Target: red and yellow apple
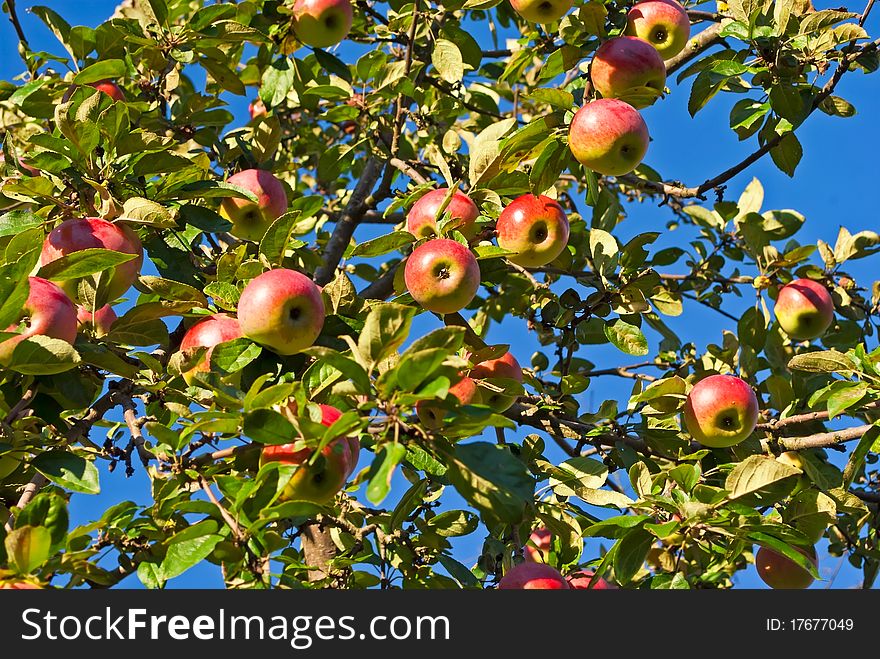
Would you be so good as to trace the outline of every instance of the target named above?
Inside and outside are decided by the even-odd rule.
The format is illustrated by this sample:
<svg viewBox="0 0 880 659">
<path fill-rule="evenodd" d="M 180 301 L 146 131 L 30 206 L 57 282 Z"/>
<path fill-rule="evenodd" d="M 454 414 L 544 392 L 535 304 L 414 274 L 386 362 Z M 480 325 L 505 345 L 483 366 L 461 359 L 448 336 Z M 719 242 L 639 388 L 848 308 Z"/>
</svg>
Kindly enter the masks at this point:
<svg viewBox="0 0 880 659">
<path fill-rule="evenodd" d="M 441 206 L 449 192 L 449 188 L 444 187 L 430 191 L 418 199 L 407 214 L 407 230 L 418 238 L 429 238 L 438 234 L 436 221 Z M 449 214 L 451 220 L 446 226 L 446 230 L 457 229 L 468 239 L 473 238 L 476 233 L 476 221 L 479 216 L 479 211 L 471 198 L 456 189 L 444 211 Z"/>
<path fill-rule="evenodd" d="M 473 300 L 479 286 L 481 277 L 479 266 L 475 257 L 468 248 L 455 240 L 439 238 L 424 243 L 415 249 L 405 262 L 404 277 L 408 289 L 414 300 L 427 310 L 440 314 L 454 313 L 464 308 Z"/>
<path fill-rule="evenodd" d="M 315 449 L 296 443 L 265 446 L 262 450 L 260 462 L 261 466 L 269 462 L 278 461 L 287 464 L 299 465 L 279 498 L 284 501 L 290 500 L 305 501 L 321 504 L 331 501 L 344 486 L 347 480 L 357 466 L 360 446 L 357 438 L 343 436 L 330 441 L 321 451 L 321 458 L 312 464 L 307 464 Z M 329 427 L 341 416 L 341 412 L 332 406 L 321 404 L 322 424 Z M 288 410 L 295 415 L 296 405 Z"/>
<path fill-rule="evenodd" d="M 581 107 L 574 116 L 569 129 L 568 144 L 573 155 L 581 164 L 601 174 L 609 176 L 619 176 L 629 173 L 639 165 L 647 152 L 649 137 L 647 126 L 638 111 L 629 104 L 617 99 L 604 98 L 592 101 Z"/>
<path fill-rule="evenodd" d="M 50 232 L 43 244 L 39 263 L 44 266 L 62 257 L 82 250 L 96 248 L 111 250 L 126 254 L 135 254 L 135 258 L 114 268 L 106 286 L 108 299 L 112 301 L 124 294 L 131 286 L 137 278 L 143 263 L 143 248 L 140 240 L 133 230 L 124 224 L 110 222 L 101 218 L 67 219 Z M 77 279 L 60 282 L 61 287 L 72 299 L 77 300 Z"/>
<path fill-rule="evenodd" d="M 98 337 L 104 336 L 109 333 L 112 325 L 118 318 L 118 317 L 111 305 L 107 304 L 93 312 L 91 309 L 81 305 L 77 307 L 77 316 L 78 326 L 80 330 L 87 329 L 91 331 Z"/>
<path fill-rule="evenodd" d="M 814 579 L 808 571 L 790 559 L 766 547 L 760 547 L 755 556 L 755 563 L 759 576 L 764 583 L 774 589 L 806 589 L 813 583 Z M 814 548 L 806 549 L 799 547 L 793 548 L 808 558 L 818 568 L 818 561 Z"/>
<path fill-rule="evenodd" d="M 780 326 L 791 338 L 799 341 L 816 339 L 824 335 L 834 320 L 834 303 L 826 288 L 819 282 L 808 279 L 796 279 L 780 289 L 773 309 Z"/>
<path fill-rule="evenodd" d="M 434 430 L 441 428 L 447 410 L 434 401 L 425 400 L 417 402 L 416 411 L 419 419 L 426 428 Z M 449 395 L 453 396 L 459 405 L 468 405 L 475 401 L 478 393 L 476 383 L 472 378 L 465 376 L 449 387 L 446 399 L 450 400 Z"/>
<path fill-rule="evenodd" d="M 243 198 L 225 197 L 221 205 L 220 215 L 232 222 L 231 234 L 246 240 L 259 241 L 273 222 L 287 211 L 288 205 L 287 195 L 281 181 L 268 171 L 257 169 L 247 169 L 230 176 L 227 183 L 240 187 L 254 194 L 257 198 L 256 202 Z"/>
<path fill-rule="evenodd" d="M 540 267 L 549 263 L 561 254 L 567 245 L 570 231 L 568 219 L 562 208 L 555 200 L 543 195 L 538 196 L 527 194 L 517 198 L 507 205 L 501 213 L 496 224 L 496 230 L 499 247 L 515 253 L 507 256 L 508 260 L 523 267 Z"/>
<path fill-rule="evenodd" d="M 267 115 L 268 111 L 265 105 L 261 99 L 257 98 L 248 105 L 248 112 L 252 121 L 258 117 Z"/>
<path fill-rule="evenodd" d="M 312 280 L 302 273 L 287 269 L 272 269 L 254 278 L 246 285 L 241 294 L 238 306 L 238 321 L 243 335 L 281 355 L 292 355 L 313 345 L 323 328 L 325 311 L 320 289 Z"/>
<path fill-rule="evenodd" d="M 125 101 L 125 97 L 121 88 L 111 80 L 106 79 L 94 83 L 90 83 L 90 86 L 108 95 L 114 101 Z"/>
<path fill-rule="evenodd" d="M 637 108 L 645 107 L 652 104 L 664 90 L 666 81 L 666 69 L 663 59 L 655 48 L 641 38 L 629 36 L 622 36 L 608 40 L 599 47 L 594 56 L 590 68 L 590 79 L 595 89 L 605 98 L 621 98 Z"/>
<path fill-rule="evenodd" d="M 336 45 L 346 38 L 351 28 L 353 20 L 353 12 L 351 0 L 296 0 L 293 9 L 294 22 L 293 29 L 298 39 L 305 45 L 317 48 L 326 48 Z"/>
<path fill-rule="evenodd" d="M 664 60 L 669 60 L 684 49 L 690 37 L 690 21 L 684 8 L 674 0 L 647 0 L 635 4 L 628 12 L 627 19 L 626 34 L 643 39 L 655 47 Z"/>
<path fill-rule="evenodd" d="M 522 383 L 523 375 L 521 366 L 512 354 L 508 351 L 499 358 L 486 360 L 476 364 L 469 372 L 469 376 L 475 380 L 490 379 L 507 379 Z M 490 390 L 484 387 L 479 390 L 480 402 L 487 405 L 498 413 L 504 412 L 512 406 L 518 396 Z"/>
<path fill-rule="evenodd" d="M 214 347 L 218 344 L 242 337 L 242 332 L 237 319 L 225 314 L 215 314 L 196 323 L 185 333 L 180 345 L 180 351 L 193 350 L 200 347 L 207 348 L 202 358 L 189 370 L 182 374 L 188 385 L 193 385 L 195 381 L 195 374 L 199 372 L 210 372 L 210 357 Z"/>
<path fill-rule="evenodd" d="M 705 378 L 696 383 L 688 395 L 685 404 L 683 417 L 688 433 L 697 441 L 707 447 L 716 448 L 730 447 L 741 442 L 750 436 L 756 426 L 759 412 L 759 404 L 754 391 L 750 385 L 736 376 L 715 374 Z"/>
<path fill-rule="evenodd" d="M 21 313 L 21 320 L 7 328 L 7 332 L 21 330 L 19 334 L 0 343 L 0 364 L 7 365 L 16 346 L 28 337 L 39 335 L 59 339 L 73 345 L 77 332 L 77 314 L 76 307 L 62 289 L 54 283 L 39 277 L 29 277 L 29 293 Z"/>
<path fill-rule="evenodd" d="M 546 527 L 541 527 L 533 530 L 529 537 L 529 543 L 524 546 L 524 557 L 526 561 L 531 562 L 546 563 L 548 557 L 552 546 L 552 534 Z"/>
<path fill-rule="evenodd" d="M 618 589 L 617 586 L 600 577 L 595 577 L 594 571 L 588 570 L 584 570 L 572 574 L 567 577 L 570 589 L 591 589 L 595 590 L 614 589 Z M 595 578 L 595 584 L 592 583 Z"/>
<path fill-rule="evenodd" d="M 569 584 L 559 571 L 552 567 L 543 563 L 525 562 L 512 567 L 499 582 L 498 589 L 569 589 Z"/>
<path fill-rule="evenodd" d="M 530 22 L 540 24 L 547 24 L 555 22 L 564 16 L 572 7 L 574 3 L 573 0 L 510 0 L 511 7 L 523 18 Z"/>
</svg>

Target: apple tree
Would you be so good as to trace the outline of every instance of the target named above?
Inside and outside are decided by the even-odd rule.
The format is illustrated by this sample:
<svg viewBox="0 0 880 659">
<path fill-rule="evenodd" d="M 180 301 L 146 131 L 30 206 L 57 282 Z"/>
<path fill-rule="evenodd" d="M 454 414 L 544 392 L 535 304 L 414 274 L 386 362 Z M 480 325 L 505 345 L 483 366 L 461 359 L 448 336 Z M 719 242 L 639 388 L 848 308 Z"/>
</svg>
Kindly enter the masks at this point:
<svg viewBox="0 0 880 659">
<path fill-rule="evenodd" d="M 201 563 L 213 565 L 229 588 L 469 588 L 520 587 L 728 588 L 753 562 L 771 587 L 808 586 L 824 556 L 846 556 L 870 588 L 880 567 L 879 282 L 856 279 L 854 263 L 880 251 L 879 234 L 845 229 L 814 242 L 799 237 L 806 218 L 794 208 L 766 209 L 761 183 L 730 184 L 762 158 L 794 177 L 806 150 L 798 129 L 819 112 L 845 120 L 857 111 L 837 90 L 842 78 L 872 74 L 880 65 L 879 43 L 865 29 L 872 6 L 816 10 L 808 0 L 703 2 L 588 0 L 255 0 L 215 3 L 192 0 L 126 0 L 98 26 L 73 26 L 49 6 L 27 8 L 58 41 L 50 51 L 36 50 L 20 1 L 3 4 L 18 42 L 21 75 L 0 84 L 0 288 L 0 584 L 39 587 L 110 587 L 136 579 L 154 589 Z M 730 101 L 730 126 L 750 155 L 686 183 L 652 163 L 650 142 L 662 133 L 641 112 L 669 95 L 686 95 L 689 114 Z M 709 345 L 701 351 L 683 318 L 707 307 L 716 316 Z M 104 512 L 77 526 L 70 510 L 103 489 Z M 629 214 L 649 207 L 658 219 L 651 229 L 623 239 Z M 675 246 L 657 247 L 664 221 L 681 236 Z M 615 361 L 600 367 L 589 360 L 602 349 Z"/>
</svg>

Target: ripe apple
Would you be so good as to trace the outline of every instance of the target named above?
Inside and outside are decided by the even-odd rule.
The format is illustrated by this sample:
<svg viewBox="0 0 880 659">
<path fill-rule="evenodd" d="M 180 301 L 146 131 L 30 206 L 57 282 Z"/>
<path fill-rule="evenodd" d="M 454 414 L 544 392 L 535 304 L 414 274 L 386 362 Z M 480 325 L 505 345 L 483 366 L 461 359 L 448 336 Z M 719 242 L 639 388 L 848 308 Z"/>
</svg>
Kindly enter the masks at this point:
<svg viewBox="0 0 880 659">
<path fill-rule="evenodd" d="M 741 442 L 751 435 L 757 423 L 759 411 L 759 404 L 753 389 L 743 380 L 735 376 L 715 374 L 700 380 L 691 390 L 687 397 L 684 409 L 684 421 L 689 434 L 697 441 L 705 446 L 715 448 L 729 447 Z"/>
<path fill-rule="evenodd" d="M 439 238 L 428 241 L 416 248 L 406 261 L 404 272 L 405 283 L 414 300 L 427 310 L 440 314 L 454 313 L 466 307 L 473 299 L 479 286 L 481 277 L 479 266 L 475 257 L 468 248 L 455 240 Z"/>
<path fill-rule="evenodd" d="M 618 176 L 629 173 L 639 165 L 647 152 L 649 137 L 647 126 L 638 111 L 629 104 L 617 99 L 604 98 L 589 102 L 579 109 L 572 120 L 569 130 L 568 142 L 573 155 L 583 165 L 603 175 Z"/>
<path fill-rule="evenodd" d="M 336 45 L 346 38 L 351 28 L 353 20 L 353 12 L 351 0 L 296 0 L 293 9 L 294 20 L 293 29 L 298 39 L 307 46 L 318 48 L 326 48 Z"/>
<path fill-rule="evenodd" d="M 19 335 L 0 342 L 0 364 L 8 364 L 16 346 L 26 338 L 37 335 L 41 335 L 62 340 L 73 345 L 77 332 L 77 309 L 62 289 L 54 283 L 39 277 L 29 277 L 29 293 L 21 313 L 21 320 L 5 330 L 11 333 L 22 327 Z"/>
<path fill-rule="evenodd" d="M 104 336 L 109 333 L 111 327 L 118 317 L 111 305 L 107 304 L 93 312 L 91 309 L 81 305 L 77 307 L 77 316 L 78 326 L 80 330 L 87 329 L 93 331 L 95 335 L 99 337 Z"/>
<path fill-rule="evenodd" d="M 106 79 L 94 83 L 90 83 L 90 86 L 108 95 L 115 101 L 125 101 L 125 97 L 121 88 L 111 80 Z"/>
<path fill-rule="evenodd" d="M 469 373 L 470 377 L 478 380 L 487 378 L 492 379 L 496 378 L 514 380 L 521 383 L 523 379 L 522 369 L 515 357 L 508 351 L 499 358 L 487 360 L 476 364 Z M 518 396 L 482 389 L 479 393 L 481 402 L 492 408 L 495 412 L 500 413 L 510 408 L 516 400 Z"/>
<path fill-rule="evenodd" d="M 228 197 L 224 199 L 221 205 L 220 214 L 233 223 L 231 233 L 240 238 L 259 242 L 272 222 L 287 211 L 288 203 L 286 192 L 281 182 L 271 172 L 257 169 L 247 169 L 228 178 L 227 183 L 241 187 L 257 196 L 258 200 L 256 203 L 247 199 Z"/>
<path fill-rule="evenodd" d="M 101 218 L 67 219 L 50 232 L 43 244 L 39 263 L 44 266 L 66 255 L 86 249 L 100 248 L 138 256 L 115 268 L 106 286 L 109 300 L 115 300 L 126 292 L 137 278 L 143 263 L 143 248 L 140 240 L 133 230 L 124 224 L 110 222 Z M 77 300 L 77 280 L 70 280 L 59 284 L 72 299 Z"/>
<path fill-rule="evenodd" d="M 546 527 L 541 527 L 534 530 L 530 535 L 529 540 L 531 544 L 527 544 L 523 547 L 525 560 L 529 562 L 545 563 L 549 555 L 552 544 L 552 534 Z"/>
<path fill-rule="evenodd" d="M 834 321 L 834 303 L 826 288 L 821 283 L 808 279 L 796 279 L 780 289 L 774 308 L 775 313 L 780 326 L 793 340 L 812 340 L 822 336 Z"/>
<path fill-rule="evenodd" d="M 590 69 L 590 78 L 595 89 L 605 98 L 622 98 L 637 108 L 645 107 L 654 103 L 664 89 L 667 75 L 664 61 L 655 48 L 641 38 L 629 36 L 621 36 L 607 41 L 600 46 L 593 57 Z M 647 87 L 657 92 L 648 94 L 637 88 Z"/>
<path fill-rule="evenodd" d="M 537 196 L 526 194 L 517 198 L 505 207 L 497 220 L 496 229 L 499 247 L 516 253 L 507 257 L 511 262 L 524 267 L 539 267 L 551 262 L 566 248 L 569 236 L 569 223 L 566 215 L 562 208 L 555 200 L 543 195 Z"/>
<path fill-rule="evenodd" d="M 329 442 L 321 451 L 322 458 L 309 466 L 307 463 L 315 449 L 294 443 L 279 445 L 267 445 L 262 450 L 260 462 L 261 466 L 272 461 L 279 461 L 286 464 L 303 465 L 295 471 L 280 497 L 284 501 L 292 500 L 305 501 L 321 504 L 329 502 L 343 487 L 356 466 L 360 447 L 357 438 L 343 436 Z M 341 411 L 331 406 L 321 404 L 322 424 L 329 427 L 341 416 Z"/>
<path fill-rule="evenodd" d="M 256 119 L 257 117 L 267 115 L 268 111 L 265 105 L 261 99 L 257 98 L 249 104 L 248 109 L 249 114 L 252 120 Z"/>
<path fill-rule="evenodd" d="M 590 589 L 595 590 L 614 589 L 618 589 L 617 586 L 600 577 L 596 578 L 593 571 L 589 570 L 585 570 L 572 574 L 567 577 L 570 589 Z M 591 586 L 591 582 L 596 579 L 596 583 Z"/>
<path fill-rule="evenodd" d="M 664 60 L 668 60 L 682 51 L 685 47 L 690 37 L 690 21 L 684 8 L 673 0 L 647 0 L 636 4 L 628 11 L 626 35 L 635 36 L 643 39 L 655 47 Z"/>
<path fill-rule="evenodd" d="M 441 428 L 446 412 L 445 408 L 432 401 L 425 400 L 417 402 L 416 411 L 419 419 L 426 428 L 434 430 Z M 448 388 L 448 393 L 456 398 L 459 405 L 468 405 L 475 401 L 478 393 L 476 383 L 472 378 L 465 376 Z M 450 400 L 448 395 L 446 400 Z"/>
<path fill-rule="evenodd" d="M 310 279 L 301 273 L 287 269 L 272 269 L 254 278 L 245 287 L 241 294 L 238 306 L 238 319 L 243 335 L 281 355 L 291 355 L 311 346 L 320 334 L 324 323 L 325 311 L 320 288 Z"/>
<path fill-rule="evenodd" d="M 759 576 L 764 583 L 774 589 L 806 589 L 813 583 L 814 579 L 810 573 L 798 564 L 783 555 L 765 547 L 760 547 L 755 557 L 755 563 Z M 808 558 L 818 568 L 818 561 L 814 548 L 806 549 L 799 547 L 793 547 L 799 552 Z"/>
<path fill-rule="evenodd" d="M 498 589 L 569 589 L 569 584 L 557 569 L 543 563 L 525 562 L 512 567 L 504 576 L 498 584 Z"/>
<path fill-rule="evenodd" d="M 433 190 L 419 198 L 412 207 L 407 216 L 407 230 L 418 238 L 428 238 L 437 235 L 436 217 L 449 189 L 444 187 Z M 476 221 L 479 216 L 479 210 L 472 200 L 465 194 L 456 190 L 444 211 L 452 218 L 446 228 L 459 230 L 467 239 L 473 238 L 476 233 Z"/>
<path fill-rule="evenodd" d="M 214 314 L 196 323 L 185 333 L 180 345 L 180 351 L 192 350 L 201 347 L 206 347 L 207 349 L 202 358 L 194 367 L 182 374 L 188 385 L 192 385 L 196 382 L 194 377 L 197 372 L 210 372 L 210 357 L 214 347 L 218 344 L 241 337 L 242 333 L 238 320 L 226 314 Z"/>
<path fill-rule="evenodd" d="M 574 3 L 573 0 L 510 0 L 511 7 L 523 18 L 531 23 L 546 24 L 552 23 L 563 17 L 572 7 Z"/>
</svg>

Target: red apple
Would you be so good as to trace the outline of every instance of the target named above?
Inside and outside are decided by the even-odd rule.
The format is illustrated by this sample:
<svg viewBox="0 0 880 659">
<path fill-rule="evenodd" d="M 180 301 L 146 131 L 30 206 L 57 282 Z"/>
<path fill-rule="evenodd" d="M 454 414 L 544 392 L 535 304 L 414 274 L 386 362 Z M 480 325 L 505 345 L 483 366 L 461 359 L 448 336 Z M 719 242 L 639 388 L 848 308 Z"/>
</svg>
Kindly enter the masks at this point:
<svg viewBox="0 0 880 659">
<path fill-rule="evenodd" d="M 114 223 L 100 218 L 68 219 L 50 232 L 43 244 L 39 263 L 44 266 L 66 255 L 86 249 L 98 248 L 136 255 L 138 257 L 116 267 L 106 286 L 109 300 L 115 300 L 126 292 L 137 278 L 143 263 L 143 249 L 140 239 L 126 224 Z M 72 299 L 77 300 L 77 280 L 69 280 L 60 284 Z"/>
<path fill-rule="evenodd" d="M 241 337 L 242 333 L 238 320 L 226 314 L 214 314 L 196 323 L 185 333 L 180 345 L 180 351 L 192 350 L 201 347 L 206 347 L 207 349 L 202 358 L 194 367 L 182 374 L 185 381 L 190 385 L 195 384 L 195 374 L 199 372 L 210 372 L 210 357 L 215 345 Z"/>
<path fill-rule="evenodd" d="M 256 169 L 247 169 L 228 178 L 227 183 L 238 186 L 256 195 L 258 199 L 256 203 L 247 199 L 228 197 L 223 199 L 219 213 L 233 223 L 231 233 L 240 238 L 259 242 L 273 221 L 286 212 L 288 207 L 287 195 L 281 181 L 268 171 Z"/>
<path fill-rule="evenodd" d="M 21 313 L 21 321 L 8 327 L 5 331 L 12 332 L 17 330 L 24 324 L 19 335 L 0 342 L 0 364 L 8 364 L 16 346 L 26 338 L 37 335 L 41 335 L 62 340 L 71 344 L 75 342 L 77 331 L 77 312 L 75 306 L 61 288 L 52 282 L 39 277 L 29 277 L 29 293 Z"/>
<path fill-rule="evenodd" d="M 498 589 L 569 589 L 568 583 L 559 571 L 543 563 L 525 562 L 512 567 L 504 576 L 498 584 Z"/>
<path fill-rule="evenodd" d="M 600 46 L 593 57 L 590 69 L 590 78 L 595 89 L 605 98 L 621 98 L 637 108 L 645 107 L 654 103 L 659 96 L 664 91 L 666 79 L 666 68 L 663 60 L 655 48 L 639 37 L 621 36 L 607 41 Z"/>
<path fill-rule="evenodd" d="M 317 48 L 326 48 L 336 45 L 346 38 L 351 28 L 353 20 L 353 12 L 351 0 L 296 0 L 293 9 L 294 20 L 293 29 L 298 39 L 305 45 Z"/>
<path fill-rule="evenodd" d="M 810 573 L 798 564 L 783 555 L 765 547 L 760 547 L 755 557 L 755 563 L 759 576 L 764 583 L 774 589 L 806 589 L 813 583 L 814 579 Z M 808 558 L 818 568 L 818 562 L 814 548 L 806 549 L 799 547 L 793 547 L 799 552 Z"/>
<path fill-rule="evenodd" d="M 524 546 L 524 556 L 526 561 L 531 562 L 545 563 L 549 555 L 552 544 L 552 533 L 543 526 L 534 530 L 530 535 L 529 539 L 530 543 Z"/>
<path fill-rule="evenodd" d="M 412 207 L 407 216 L 407 230 L 418 238 L 428 238 L 437 234 L 437 228 L 436 221 L 439 210 L 450 189 L 445 187 L 433 190 L 419 198 Z M 443 212 L 448 214 L 452 219 L 446 226 L 447 230 L 457 229 L 468 239 L 473 238 L 476 233 L 476 221 L 479 216 L 479 210 L 471 199 L 463 193 L 456 190 Z"/>
<path fill-rule="evenodd" d="M 568 142 L 572 153 L 581 164 L 603 175 L 618 176 L 629 173 L 639 165 L 647 152 L 649 137 L 647 126 L 638 111 L 630 105 L 620 100 L 607 98 L 593 101 L 586 104 L 577 111 L 570 125 Z"/>
<path fill-rule="evenodd" d="M 811 340 L 823 336 L 834 321 L 834 303 L 826 288 L 819 282 L 808 279 L 796 279 L 780 289 L 774 308 L 775 313 L 780 326 L 794 340 Z"/>
<path fill-rule="evenodd" d="M 238 307 L 238 318 L 242 333 L 247 337 L 281 355 L 292 355 L 311 346 L 320 334 L 324 323 L 325 311 L 320 289 L 310 278 L 296 271 L 285 269 L 273 269 L 254 278 L 245 287 L 241 294 Z"/>
<path fill-rule="evenodd" d="M 553 23 L 561 18 L 573 7 L 574 0 L 510 0 L 511 7 L 523 18 L 531 23 L 546 24 Z"/>
<path fill-rule="evenodd" d="M 404 275 L 407 287 L 414 300 L 427 310 L 440 314 L 454 313 L 466 307 L 473 299 L 479 286 L 481 277 L 479 266 L 474 256 L 467 247 L 454 240 L 441 238 L 428 241 L 415 249 L 406 261 Z"/>
<path fill-rule="evenodd" d="M 497 220 L 496 229 L 499 247 L 515 253 L 507 257 L 511 262 L 524 267 L 541 267 L 553 261 L 567 246 L 569 235 L 569 223 L 566 215 L 561 206 L 554 200 L 546 196 L 536 196 L 527 194 L 517 198 L 505 207 Z"/>
<path fill-rule="evenodd" d="M 523 375 L 521 367 L 513 355 L 508 351 L 499 358 L 484 361 L 477 364 L 472 368 L 469 374 L 472 379 L 505 379 L 523 382 Z M 479 391 L 481 402 L 492 408 L 495 412 L 500 413 L 510 408 L 516 400 L 518 396 L 488 390 L 484 388 Z"/>
<path fill-rule="evenodd" d="M 435 430 L 441 427 L 447 410 L 433 401 L 424 400 L 417 402 L 416 411 L 419 419 L 426 428 Z M 457 400 L 459 405 L 470 405 L 477 396 L 477 386 L 474 380 L 469 377 L 465 376 L 448 388 L 448 392 Z"/>
<path fill-rule="evenodd" d="M 260 116 L 264 116 L 267 115 L 268 111 L 265 105 L 261 99 L 257 98 L 249 104 L 248 109 L 251 120 L 253 120 Z"/>
<path fill-rule="evenodd" d="M 42 589 L 42 587 L 33 583 L 29 582 L 17 581 L 19 582 L 4 582 L 0 583 L 0 589 L 17 590 Z"/>
<path fill-rule="evenodd" d="M 356 467 L 360 447 L 357 438 L 343 436 L 329 442 L 321 451 L 322 459 L 310 465 L 307 464 L 315 449 L 299 444 L 267 445 L 262 449 L 260 466 L 272 461 L 279 461 L 286 464 L 302 465 L 292 476 L 280 498 L 282 500 L 299 500 L 322 504 L 330 502 L 344 486 L 348 478 Z M 329 427 L 341 416 L 341 411 L 331 406 L 321 404 L 322 424 Z M 295 414 L 295 403 L 291 411 Z"/>
<path fill-rule="evenodd" d="M 705 446 L 715 448 L 729 447 L 741 442 L 750 436 L 756 426 L 759 412 L 759 404 L 754 391 L 743 379 L 729 375 L 712 375 L 699 381 L 688 394 L 684 409 L 684 419 L 687 430 L 694 439 Z"/>
<path fill-rule="evenodd" d="M 125 97 L 123 91 L 117 84 L 110 80 L 102 80 L 94 83 L 90 83 L 90 86 L 108 95 L 115 101 L 125 101 Z"/>
<path fill-rule="evenodd" d="M 590 570 L 585 570 L 572 574 L 567 577 L 568 582 L 571 589 L 591 589 L 595 590 L 614 589 L 619 589 L 615 585 L 600 577 L 596 578 L 594 572 Z M 591 585 L 594 579 L 596 579 L 596 583 Z"/>
<path fill-rule="evenodd" d="M 684 8 L 673 0 L 647 0 L 636 4 L 628 11 L 626 34 L 641 38 L 653 45 L 664 60 L 668 60 L 682 51 L 687 44 L 690 34 L 690 21 Z"/>
<path fill-rule="evenodd" d="M 118 317 L 111 305 L 107 304 L 94 312 L 90 309 L 84 306 L 77 306 L 77 317 L 78 325 L 80 330 L 87 329 L 93 331 L 95 335 L 99 337 L 104 336 L 109 333 L 111 327 Z"/>
</svg>

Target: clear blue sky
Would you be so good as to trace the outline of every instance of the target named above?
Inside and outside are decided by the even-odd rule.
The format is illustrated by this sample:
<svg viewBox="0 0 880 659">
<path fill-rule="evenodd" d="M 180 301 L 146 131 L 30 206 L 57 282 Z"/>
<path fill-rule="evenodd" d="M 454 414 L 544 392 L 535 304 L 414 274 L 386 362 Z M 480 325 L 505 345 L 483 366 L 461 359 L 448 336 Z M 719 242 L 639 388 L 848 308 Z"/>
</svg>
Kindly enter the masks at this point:
<svg viewBox="0 0 880 659">
<path fill-rule="evenodd" d="M 728 197 L 735 199 L 752 177 L 759 177 L 765 188 L 765 209 L 796 208 L 808 218 L 805 226 L 797 237 L 803 245 L 821 239 L 833 244 L 841 224 L 853 232 L 878 229 L 875 195 L 877 182 L 876 145 L 880 144 L 880 128 L 876 119 L 880 114 L 879 75 L 867 76 L 857 72 L 846 75 L 836 91 L 855 105 L 859 113 L 851 119 L 832 118 L 817 112 L 797 131 L 805 153 L 793 180 L 778 171 L 768 157 L 728 183 Z M 694 185 L 726 169 L 756 148 L 753 139 L 741 144 L 727 127 L 730 106 L 741 97 L 729 95 L 714 99 L 693 120 L 686 111 L 691 79 L 678 88 L 671 77 L 671 95 L 643 112 L 653 138 L 645 161 L 668 178 Z M 64 54 L 53 34 L 26 9 L 36 3 L 51 7 L 74 25 L 96 26 L 112 14 L 116 0 L 77 1 L 53 0 L 33 3 L 18 1 L 19 13 L 33 49 Z M 121 469 L 110 475 L 101 463 L 102 493 L 97 496 L 76 495 L 71 506 L 72 524 L 90 522 L 112 503 L 127 499 L 149 504 L 149 482 L 140 468 L 132 479 L 126 479 Z M 693 229 L 664 230 L 671 217 L 669 211 L 647 203 L 631 206 L 618 234 L 622 241 L 645 231 L 664 231 L 654 247 L 685 246 L 694 236 Z M 699 350 L 721 340 L 722 329 L 735 329 L 733 322 L 687 299 L 683 316 L 665 320 L 683 339 L 695 342 Z M 514 353 L 524 366 L 538 345 L 526 331 L 523 322 L 515 319 L 490 331 L 489 342 L 513 344 Z M 846 561 L 823 555 L 820 548 L 820 571 L 825 581 L 814 584 L 813 588 L 844 588 L 857 586 L 861 577 Z M 5 17 L 0 22 L 0 79 L 11 80 L 22 71 L 15 33 Z M 595 382 L 581 398 L 590 409 L 606 397 L 627 400 L 631 382 L 609 379 Z M 222 587 L 219 569 L 205 563 L 170 582 L 169 587 Z M 584 348 L 579 355 L 602 367 L 637 362 L 609 346 Z M 456 542 L 458 560 L 471 565 L 479 553 L 482 539 L 479 532 Z M 877 277 L 871 260 L 855 262 L 850 269 L 862 285 Z M 239 125 L 247 121 L 246 98 L 229 96 L 230 107 Z M 414 337 L 436 327 L 437 319 L 423 313 L 413 325 Z M 736 577 L 737 586 L 762 587 L 752 568 Z M 362 48 L 344 43 L 338 54 L 346 60 Z M 364 227 L 356 234 L 359 241 L 370 237 L 376 228 Z M 876 14 L 866 26 L 870 35 L 880 30 Z M 839 2 L 820 0 L 814 3 L 818 9 L 840 6 Z M 597 545 L 589 543 L 585 559 L 597 556 Z M 125 587 L 140 587 L 136 576 L 123 581 Z M 861 11 L 862 5 L 852 4 L 852 11 Z M 390 497 L 403 491 L 397 486 Z M 601 398 L 591 392 L 601 388 Z"/>
</svg>

